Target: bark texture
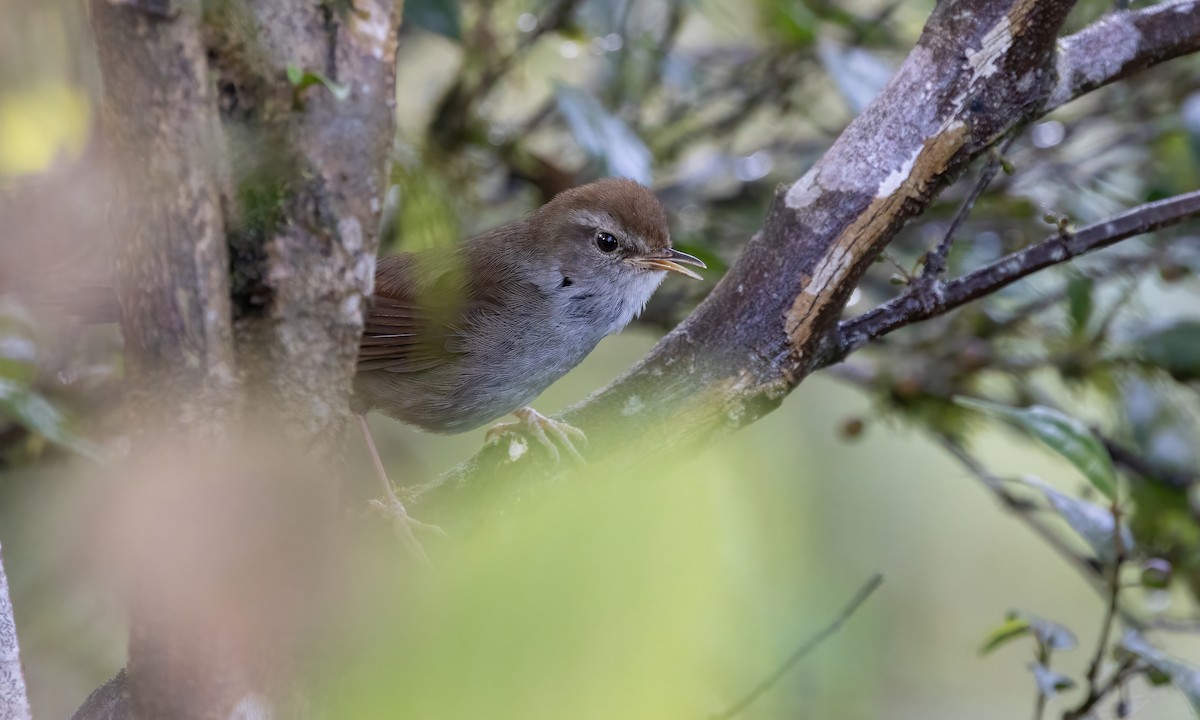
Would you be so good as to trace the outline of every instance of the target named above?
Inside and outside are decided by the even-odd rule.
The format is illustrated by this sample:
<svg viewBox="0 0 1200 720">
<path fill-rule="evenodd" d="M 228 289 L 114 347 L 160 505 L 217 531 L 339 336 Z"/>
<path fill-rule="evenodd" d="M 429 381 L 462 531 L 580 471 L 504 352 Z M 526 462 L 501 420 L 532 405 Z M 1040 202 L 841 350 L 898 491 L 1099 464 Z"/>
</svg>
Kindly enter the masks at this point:
<svg viewBox="0 0 1200 720">
<path fill-rule="evenodd" d="M 31 720 L 31 714 L 20 656 L 20 652 L 7 578 L 0 556 L 0 720 Z"/>
</svg>

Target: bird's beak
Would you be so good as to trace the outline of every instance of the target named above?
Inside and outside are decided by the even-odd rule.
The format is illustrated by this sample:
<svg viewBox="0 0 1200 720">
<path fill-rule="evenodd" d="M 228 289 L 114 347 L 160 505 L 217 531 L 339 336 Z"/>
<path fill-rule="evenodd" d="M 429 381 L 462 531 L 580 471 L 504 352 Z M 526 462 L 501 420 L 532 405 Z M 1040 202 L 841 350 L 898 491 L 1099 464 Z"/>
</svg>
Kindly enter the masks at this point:
<svg viewBox="0 0 1200 720">
<path fill-rule="evenodd" d="M 673 249 L 668 249 L 662 254 L 651 256 L 645 256 L 629 258 L 628 262 L 635 267 L 643 269 L 665 271 L 678 273 L 694 279 L 701 280 L 703 276 L 684 266 L 690 265 L 705 269 L 707 265 L 699 259 L 689 254 Z"/>
</svg>

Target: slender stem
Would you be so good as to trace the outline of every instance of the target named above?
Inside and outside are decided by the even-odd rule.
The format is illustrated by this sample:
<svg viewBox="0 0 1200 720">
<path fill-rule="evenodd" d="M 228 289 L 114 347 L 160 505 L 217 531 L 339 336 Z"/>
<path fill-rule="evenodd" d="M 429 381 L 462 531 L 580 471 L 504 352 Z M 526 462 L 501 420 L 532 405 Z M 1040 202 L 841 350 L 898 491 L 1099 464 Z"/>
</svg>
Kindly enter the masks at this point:
<svg viewBox="0 0 1200 720">
<path fill-rule="evenodd" d="M 1048 700 L 1047 696 L 1042 690 L 1040 685 L 1036 685 L 1036 692 L 1033 720 L 1042 720 Z M 1038 638 L 1037 657 L 1038 663 L 1048 670 L 1050 666 L 1051 653 L 1045 642 Z"/>
<path fill-rule="evenodd" d="M 1116 498 L 1112 502 L 1114 560 L 1110 568 L 1108 601 L 1100 635 L 1095 652 L 1086 675 L 1089 690 L 1088 698 L 1095 697 L 1099 691 L 1097 680 L 1119 611 L 1120 583 L 1120 572 L 1124 559 L 1125 549 L 1121 531 L 1121 511 Z"/>
<path fill-rule="evenodd" d="M 710 720 L 728 720 L 738 715 L 774 686 L 798 663 L 814 650 L 825 640 L 839 630 L 842 626 L 875 591 L 883 583 L 883 575 L 876 573 L 864 584 L 844 607 L 834 621 L 803 643 L 795 650 L 771 673 L 757 684 L 741 699 L 724 711 L 710 716 Z"/>
<path fill-rule="evenodd" d="M 976 183 L 960 205 L 945 235 L 937 247 L 926 256 L 922 273 L 922 279 L 936 279 L 945 272 L 947 259 L 952 248 L 957 232 L 970 214 L 976 202 L 993 180 L 1003 165 L 1003 157 L 1017 137 L 1015 132 L 998 147 L 989 151 L 987 161 Z"/>
</svg>

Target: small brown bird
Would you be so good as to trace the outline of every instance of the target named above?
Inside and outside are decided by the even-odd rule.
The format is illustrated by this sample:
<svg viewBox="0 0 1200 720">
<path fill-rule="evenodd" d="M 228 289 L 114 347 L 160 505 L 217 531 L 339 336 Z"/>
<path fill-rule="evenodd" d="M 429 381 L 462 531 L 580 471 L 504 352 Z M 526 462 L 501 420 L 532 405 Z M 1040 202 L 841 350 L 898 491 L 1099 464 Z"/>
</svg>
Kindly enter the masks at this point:
<svg viewBox="0 0 1200 720">
<path fill-rule="evenodd" d="M 373 409 L 428 431 L 450 434 L 470 430 L 512 412 L 519 421 L 494 427 L 488 437 L 522 429 L 558 456 L 555 441 L 578 459 L 572 439 L 584 439 L 580 430 L 540 415 L 527 404 L 586 357 L 605 336 L 619 331 L 638 315 L 669 271 L 700 279 L 688 266 L 706 267 L 699 259 L 672 248 L 664 210 L 651 190 L 628 179 L 605 179 L 560 193 L 534 213 L 452 247 L 382 258 L 377 264 L 375 295 L 365 323 L 351 405 L 359 420 L 385 491 L 384 509 L 409 522 L 385 474 L 363 416 Z"/>
</svg>

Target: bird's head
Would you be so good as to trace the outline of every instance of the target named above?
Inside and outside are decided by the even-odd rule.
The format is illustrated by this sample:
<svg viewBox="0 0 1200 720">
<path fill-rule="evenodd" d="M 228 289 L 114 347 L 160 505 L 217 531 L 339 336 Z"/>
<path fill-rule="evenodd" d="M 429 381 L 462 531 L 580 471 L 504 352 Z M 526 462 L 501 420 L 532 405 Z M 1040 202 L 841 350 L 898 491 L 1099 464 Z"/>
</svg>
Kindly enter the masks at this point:
<svg viewBox="0 0 1200 720">
<path fill-rule="evenodd" d="M 533 234 L 544 246 L 562 277 L 562 289 L 578 288 L 571 295 L 605 302 L 621 310 L 621 326 L 639 312 L 667 274 L 672 272 L 696 279 L 701 277 L 688 266 L 704 268 L 705 264 L 697 258 L 672 248 L 665 212 L 653 191 L 635 181 L 621 178 L 609 178 L 564 191 L 538 210 L 532 219 Z"/>
</svg>

